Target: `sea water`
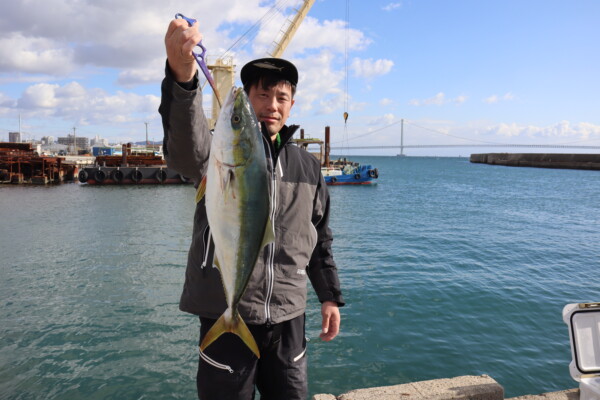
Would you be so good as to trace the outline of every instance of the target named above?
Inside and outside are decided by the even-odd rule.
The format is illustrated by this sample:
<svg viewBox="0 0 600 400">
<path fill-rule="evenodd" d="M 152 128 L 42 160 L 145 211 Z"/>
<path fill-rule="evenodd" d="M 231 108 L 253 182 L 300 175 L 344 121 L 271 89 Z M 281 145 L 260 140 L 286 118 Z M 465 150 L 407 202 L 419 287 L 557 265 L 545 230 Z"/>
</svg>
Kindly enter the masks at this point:
<svg viewBox="0 0 600 400">
<path fill-rule="evenodd" d="M 555 391 L 576 387 L 567 370 L 571 357 L 568 332 L 560 314 L 565 303 L 600 301 L 600 213 L 600 172 L 588 171 L 517 168 L 472 164 L 465 158 L 351 157 L 379 168 L 378 184 L 367 187 L 330 187 L 334 253 L 347 305 L 342 308 L 342 332 L 333 342 L 320 342 L 320 309 L 314 294 L 310 294 L 307 325 L 310 392 L 340 394 L 352 389 L 466 375 L 488 374 L 505 388 L 506 397 Z M 147 186 L 97 187 L 65 183 L 54 187 L 0 185 L 0 399 L 133 399 L 194 398 L 198 334 L 198 318 L 177 311 L 192 228 L 195 192 L 192 186 Z"/>
</svg>

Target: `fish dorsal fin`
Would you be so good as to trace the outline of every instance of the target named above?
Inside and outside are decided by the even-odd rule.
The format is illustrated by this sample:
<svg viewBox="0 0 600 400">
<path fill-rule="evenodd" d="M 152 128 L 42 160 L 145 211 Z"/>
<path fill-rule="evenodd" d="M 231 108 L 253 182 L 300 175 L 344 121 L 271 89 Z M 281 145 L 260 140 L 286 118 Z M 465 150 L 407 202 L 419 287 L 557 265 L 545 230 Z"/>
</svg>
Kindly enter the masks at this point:
<svg viewBox="0 0 600 400">
<path fill-rule="evenodd" d="M 261 246 L 261 249 L 268 244 L 275 241 L 275 235 L 273 225 L 270 216 L 267 221 L 267 222 L 263 239 Z"/>
<path fill-rule="evenodd" d="M 196 195 L 196 203 L 199 203 L 202 198 L 204 197 L 206 190 L 206 184 L 207 178 L 208 177 L 204 176 L 201 181 L 198 187 Z"/>
</svg>

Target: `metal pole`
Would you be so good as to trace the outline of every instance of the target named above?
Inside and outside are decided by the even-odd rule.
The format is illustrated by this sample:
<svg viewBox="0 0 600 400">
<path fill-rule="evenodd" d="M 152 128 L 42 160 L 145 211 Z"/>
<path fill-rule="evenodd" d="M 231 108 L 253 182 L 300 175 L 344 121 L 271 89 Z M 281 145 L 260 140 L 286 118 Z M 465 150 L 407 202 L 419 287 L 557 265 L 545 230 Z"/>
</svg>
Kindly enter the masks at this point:
<svg viewBox="0 0 600 400">
<path fill-rule="evenodd" d="M 76 138 L 76 127 L 73 127 L 73 144 L 74 154 L 77 155 L 77 151 Z"/>
<path fill-rule="evenodd" d="M 144 122 L 146 127 L 146 149 L 147 149 L 149 145 L 148 140 L 148 122 Z"/>
<path fill-rule="evenodd" d="M 403 127 L 404 121 L 405 120 L 401 119 L 401 138 L 400 155 L 402 156 L 404 155 L 403 150 L 404 146 L 403 145 Z"/>
</svg>

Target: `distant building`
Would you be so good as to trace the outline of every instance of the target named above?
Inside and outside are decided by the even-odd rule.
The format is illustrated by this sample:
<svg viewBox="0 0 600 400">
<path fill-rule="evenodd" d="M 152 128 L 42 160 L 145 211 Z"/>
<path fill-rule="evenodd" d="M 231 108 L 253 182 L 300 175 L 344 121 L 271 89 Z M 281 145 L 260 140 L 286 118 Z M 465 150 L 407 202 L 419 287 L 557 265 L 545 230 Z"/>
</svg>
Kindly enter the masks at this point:
<svg viewBox="0 0 600 400">
<path fill-rule="evenodd" d="M 78 149 L 87 149 L 89 146 L 89 138 L 72 135 L 68 135 L 67 137 L 58 137 L 58 143 L 64 145 L 71 146 L 75 145 Z"/>
<path fill-rule="evenodd" d="M 9 132 L 9 142 L 20 143 L 21 141 L 21 133 L 19 132 Z"/>
<path fill-rule="evenodd" d="M 109 145 L 108 140 L 102 138 L 97 135 L 95 138 L 91 139 L 90 143 L 92 147 L 108 147 Z"/>
<path fill-rule="evenodd" d="M 61 155 L 66 155 L 68 152 L 68 146 L 54 143 L 55 144 L 43 145 L 41 147 L 41 154 L 48 155 L 54 155 L 52 156 Z"/>
<path fill-rule="evenodd" d="M 45 136 L 41 138 L 41 144 L 44 145 L 50 145 L 54 144 L 55 140 L 56 139 L 52 136 Z"/>
</svg>

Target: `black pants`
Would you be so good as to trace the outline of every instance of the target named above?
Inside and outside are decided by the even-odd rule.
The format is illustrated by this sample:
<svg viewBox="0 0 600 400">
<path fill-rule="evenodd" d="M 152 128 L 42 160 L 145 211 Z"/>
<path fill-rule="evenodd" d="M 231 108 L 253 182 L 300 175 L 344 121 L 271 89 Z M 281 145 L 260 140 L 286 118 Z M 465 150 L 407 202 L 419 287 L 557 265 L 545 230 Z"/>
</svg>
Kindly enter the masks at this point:
<svg viewBox="0 0 600 400">
<path fill-rule="evenodd" d="M 235 334 L 225 333 L 209 346 L 200 355 L 197 379 L 198 397 L 202 400 L 253 400 L 256 386 L 263 400 L 305 400 L 307 395 L 307 370 L 305 328 L 305 314 L 291 320 L 270 326 L 262 325 L 248 325 L 259 347 L 261 358 L 257 358 Z M 216 320 L 201 318 L 200 343 Z"/>
</svg>

